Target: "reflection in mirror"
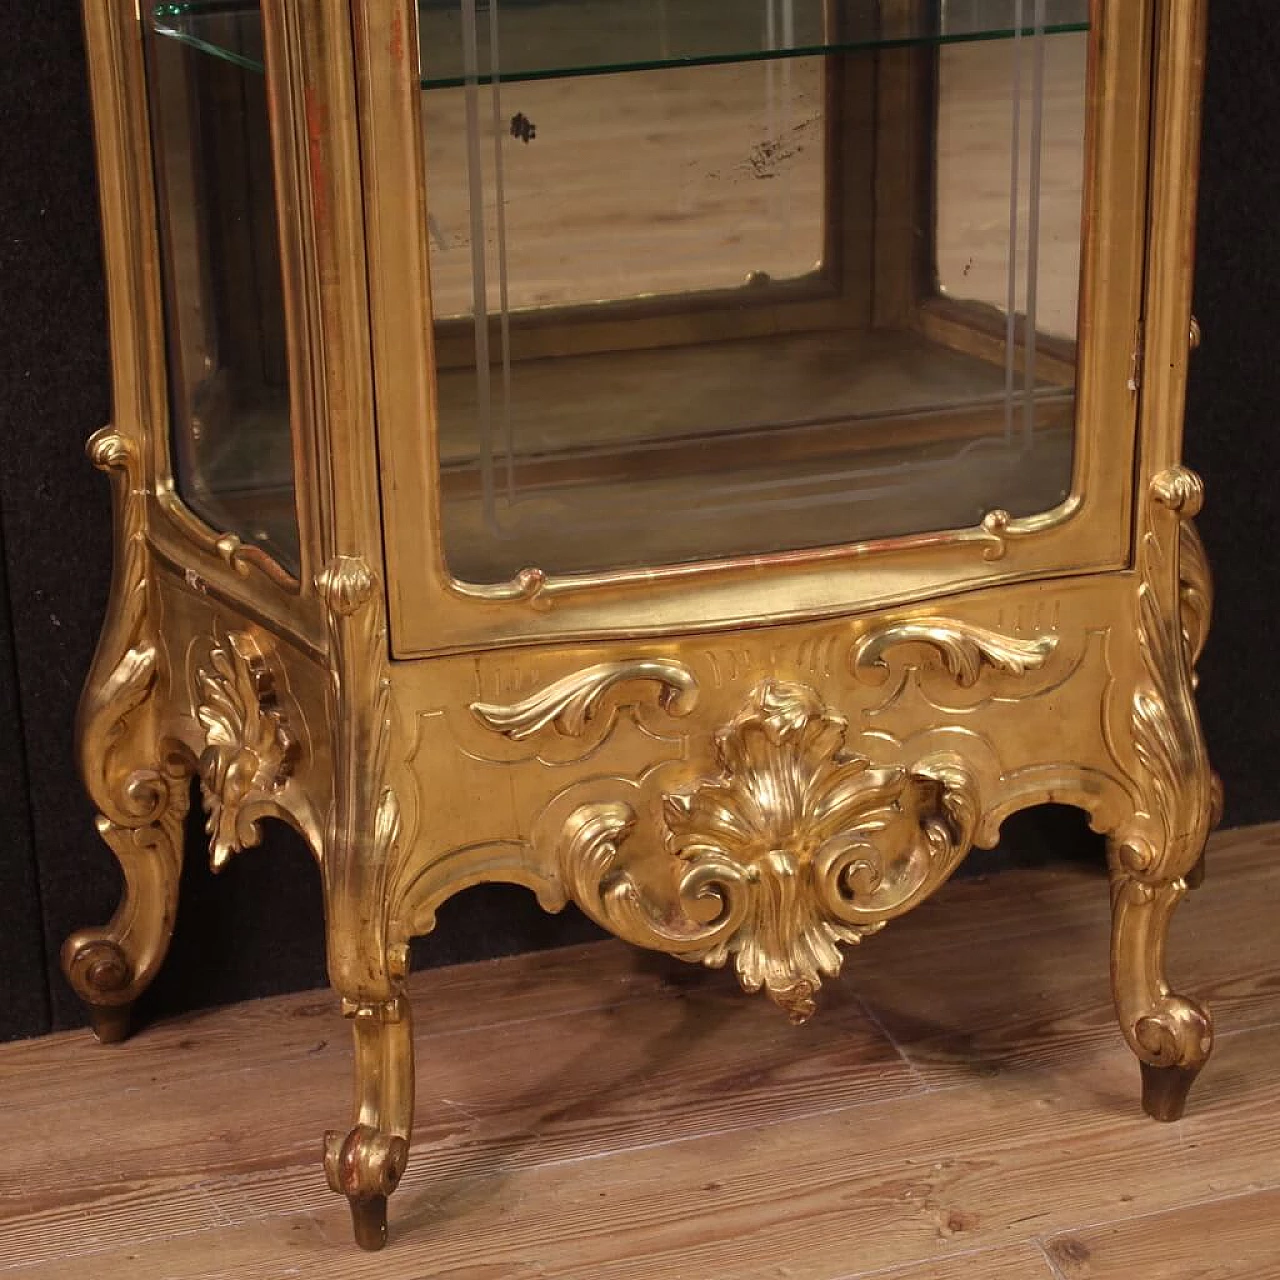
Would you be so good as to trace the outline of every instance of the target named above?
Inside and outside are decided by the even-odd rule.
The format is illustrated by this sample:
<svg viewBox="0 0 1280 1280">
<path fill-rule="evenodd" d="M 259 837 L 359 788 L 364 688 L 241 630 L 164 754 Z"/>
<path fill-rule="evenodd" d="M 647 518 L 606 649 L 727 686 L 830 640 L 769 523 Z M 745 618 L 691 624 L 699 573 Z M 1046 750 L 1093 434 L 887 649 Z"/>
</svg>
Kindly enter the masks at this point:
<svg viewBox="0 0 1280 1280">
<path fill-rule="evenodd" d="M 506 582 L 527 566 L 562 575 L 787 552 L 975 526 L 997 508 L 1019 518 L 1051 510 L 1070 494 L 1088 50 L 1084 0 L 971 0 L 957 4 L 828 5 L 814 34 L 814 8 L 778 0 L 711 13 L 700 1 L 654 6 L 634 62 L 616 31 L 636 10 L 621 0 L 531 3 L 440 0 L 433 10 L 453 39 L 422 47 L 445 555 L 456 578 L 481 584 Z M 654 49 L 701 49 L 697 58 L 664 60 Z"/>
</svg>

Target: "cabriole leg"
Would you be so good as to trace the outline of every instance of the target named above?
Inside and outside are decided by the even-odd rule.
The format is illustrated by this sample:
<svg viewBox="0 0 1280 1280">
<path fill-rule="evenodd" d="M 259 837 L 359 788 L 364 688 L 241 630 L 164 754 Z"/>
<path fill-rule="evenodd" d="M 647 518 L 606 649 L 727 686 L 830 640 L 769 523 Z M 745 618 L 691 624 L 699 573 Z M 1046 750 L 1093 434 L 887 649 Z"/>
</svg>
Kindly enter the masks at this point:
<svg viewBox="0 0 1280 1280">
<path fill-rule="evenodd" d="M 330 1187 L 349 1200 L 357 1243 L 367 1250 L 381 1249 L 387 1239 L 387 1199 L 401 1178 L 407 1161 L 413 1116 L 414 1074 L 409 1007 L 402 989 L 409 957 L 401 935 L 391 941 L 392 901 L 400 852 L 400 806 L 387 775 L 391 719 L 385 604 L 381 586 L 369 564 L 361 558 L 337 556 L 317 576 L 317 589 L 327 605 L 328 636 L 337 673 L 331 684 L 335 781 L 332 813 L 325 853 L 329 977 L 353 1023 L 356 1065 L 356 1119 L 351 1132 L 326 1134 L 325 1165 Z"/>
<path fill-rule="evenodd" d="M 1190 1088 L 1212 1051 L 1213 1031 L 1209 1014 L 1198 1002 L 1171 991 L 1165 974 L 1165 948 L 1173 912 L 1188 890 L 1183 879 L 1155 885 L 1138 880 L 1113 858 L 1112 984 L 1121 1029 L 1141 1064 L 1144 1110 L 1158 1121 L 1175 1121 L 1182 1117 Z"/>
<path fill-rule="evenodd" d="M 1172 915 L 1198 871 L 1209 832 L 1221 809 L 1221 788 L 1210 767 L 1194 700 L 1195 666 L 1207 633 L 1211 589 L 1202 547 L 1190 522 L 1200 509 L 1204 488 L 1195 473 L 1175 466 L 1152 477 L 1146 529 L 1138 544 L 1136 682 L 1117 706 L 1117 720 L 1126 725 L 1134 754 L 1126 769 L 1135 786 L 1133 814 L 1113 835 L 1110 847 L 1113 916 L 1111 969 L 1114 997 L 1123 1033 L 1142 1065 L 1144 1109 L 1157 1120 L 1172 1121 L 1182 1117 L 1190 1087 L 1208 1059 L 1214 1041 L 1209 1014 L 1200 1004 L 1171 990 L 1166 975 L 1165 952 Z"/>
<path fill-rule="evenodd" d="M 380 1250 L 387 1240 L 387 1202 L 404 1172 L 408 1156 L 413 1114 L 414 1078 L 411 1019 L 407 1000 L 402 996 L 384 1004 L 359 1004 L 344 1000 L 344 1014 L 352 1019 L 355 1053 L 356 1087 L 356 1121 L 350 1132 L 330 1131 L 325 1138 L 325 1167 L 330 1188 L 349 1199 L 356 1242 L 365 1250 Z"/>
<path fill-rule="evenodd" d="M 132 1004 L 155 976 L 168 949 L 176 915 L 182 857 L 182 828 L 188 800 L 185 774 L 175 767 L 173 773 L 146 773 L 157 814 L 155 821 L 139 826 L 125 826 L 99 815 L 96 829 L 116 855 L 126 880 L 120 904 L 108 925 L 78 931 L 66 940 L 60 958 L 70 984 L 87 1006 L 95 1034 L 102 1043 L 118 1042 L 128 1035 Z"/>
</svg>

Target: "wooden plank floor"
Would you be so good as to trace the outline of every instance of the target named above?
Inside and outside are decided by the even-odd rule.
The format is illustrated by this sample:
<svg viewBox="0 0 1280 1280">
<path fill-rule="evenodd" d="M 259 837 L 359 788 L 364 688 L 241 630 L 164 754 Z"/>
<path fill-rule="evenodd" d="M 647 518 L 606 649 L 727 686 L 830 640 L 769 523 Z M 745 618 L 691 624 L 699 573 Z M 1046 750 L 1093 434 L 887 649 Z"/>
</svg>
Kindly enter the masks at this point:
<svg viewBox="0 0 1280 1280">
<path fill-rule="evenodd" d="M 853 955 L 815 1022 L 796 1031 L 764 1000 L 739 996 L 731 980 L 609 943 L 419 975 L 412 980 L 419 1056 L 417 1130 L 411 1168 L 393 1201 L 392 1242 L 382 1255 L 363 1255 L 350 1243 L 345 1205 L 327 1191 L 318 1159 L 321 1130 L 345 1124 L 351 1060 L 346 1028 L 327 994 L 309 993 L 194 1015 L 149 1029 L 122 1047 L 97 1048 L 83 1032 L 0 1046 L 0 1276 L 148 1280 L 313 1276 L 391 1280 L 843 1280 L 872 1275 L 901 1280 L 1267 1280 L 1280 1270 L 1280 881 L 1280 826 L 1225 834 L 1214 841 L 1210 882 L 1179 913 L 1172 948 L 1174 978 L 1214 1004 L 1221 1038 L 1184 1122 L 1161 1127 L 1139 1112 L 1137 1070 L 1113 1023 L 1106 981 L 1106 881 L 1079 868 L 1020 871 L 954 885 Z"/>
</svg>

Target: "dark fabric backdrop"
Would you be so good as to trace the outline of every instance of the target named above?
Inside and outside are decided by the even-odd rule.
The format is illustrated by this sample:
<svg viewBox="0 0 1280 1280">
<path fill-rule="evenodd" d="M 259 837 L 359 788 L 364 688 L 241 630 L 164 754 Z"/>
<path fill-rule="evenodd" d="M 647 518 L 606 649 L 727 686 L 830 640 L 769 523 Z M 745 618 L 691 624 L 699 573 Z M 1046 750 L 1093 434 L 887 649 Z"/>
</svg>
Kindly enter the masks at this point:
<svg viewBox="0 0 1280 1280">
<path fill-rule="evenodd" d="M 32 5 L 12 0 L 4 24 L 7 64 L 0 81 L 0 370 L 0 513 L 5 575 L 0 582 L 0 776 L 6 818 L 0 876 L 0 1038 L 79 1023 L 80 1011 L 57 973 L 57 946 L 69 930 L 108 917 L 120 889 L 114 862 L 93 833 L 92 814 L 75 777 L 71 732 L 76 701 L 105 601 L 110 562 L 108 485 L 82 458 L 83 441 L 108 417 L 109 391 L 95 185 L 78 6 L 72 3 Z M 1280 140 L 1276 120 L 1280 35 L 1274 0 L 1219 0 L 1213 5 L 1197 309 L 1206 334 L 1192 386 L 1186 457 L 1209 481 L 1210 502 L 1200 523 L 1216 569 L 1219 592 L 1215 629 L 1203 668 L 1202 702 L 1211 748 L 1227 783 L 1227 822 L 1234 825 L 1280 818 L 1273 775 L 1278 707 L 1272 620 L 1280 593 L 1276 481 L 1268 462 L 1280 376 L 1275 350 L 1280 333 Z M 273 824 L 266 844 L 214 880 L 201 856 L 189 857 L 173 951 L 148 1000 L 152 1014 L 324 983 L 321 905 L 316 873 L 293 834 Z M 520 889 L 491 888 L 462 894 L 443 909 L 437 931 L 416 949 L 418 964 L 439 964 L 550 945 L 593 935 L 590 925 L 572 914 L 547 918 Z M 1010 822 L 1001 852 L 980 858 L 976 870 L 1067 855 L 1100 860 L 1098 845 L 1074 812 L 1045 810 Z M 192 817 L 189 848 L 201 849 L 198 814 Z"/>
</svg>

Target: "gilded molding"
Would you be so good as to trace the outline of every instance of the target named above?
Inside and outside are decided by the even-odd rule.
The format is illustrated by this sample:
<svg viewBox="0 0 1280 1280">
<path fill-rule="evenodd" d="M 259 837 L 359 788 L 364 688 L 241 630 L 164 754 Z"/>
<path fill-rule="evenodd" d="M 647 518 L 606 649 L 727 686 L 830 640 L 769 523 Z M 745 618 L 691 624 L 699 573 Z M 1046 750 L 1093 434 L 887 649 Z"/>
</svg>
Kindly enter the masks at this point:
<svg viewBox="0 0 1280 1280">
<path fill-rule="evenodd" d="M 1021 676 L 1044 667 L 1057 646 L 1057 637 L 1047 636 L 1026 640 L 974 625 L 939 618 L 922 618 L 888 626 L 869 632 L 854 645 L 850 657 L 850 666 L 853 673 L 865 679 L 873 673 L 883 679 L 889 672 L 889 657 L 894 651 L 907 646 L 922 646 L 933 650 L 946 670 L 962 688 L 971 688 L 977 684 L 985 668 L 1013 676 Z"/>
<path fill-rule="evenodd" d="M 625 802 L 580 805 L 566 822 L 559 850 L 559 868 L 571 895 L 590 916 L 625 940 L 719 968 L 732 957 L 741 984 L 749 993 L 763 989 L 798 1023 L 812 1016 L 820 982 L 842 968 L 841 943 L 855 943 L 912 906 L 946 878 L 970 848 L 980 809 L 974 781 L 962 762 L 953 756 L 932 757 L 910 768 L 877 768 L 865 757 L 844 752 L 847 723 L 805 685 L 767 681 L 753 692 L 738 715 L 714 736 L 720 775 L 662 798 L 663 841 L 672 883 L 657 892 L 628 870 L 628 850 L 636 837 L 637 815 Z"/>
<path fill-rule="evenodd" d="M 339 618 L 349 618 L 371 600 L 377 588 L 377 579 L 368 563 L 360 557 L 338 556 L 329 561 L 316 577 L 317 590 L 331 612 Z"/>
<path fill-rule="evenodd" d="M 385 1002 L 398 996 L 398 980 L 388 963 L 391 945 L 391 918 L 398 906 L 387 889 L 395 883 L 400 855 L 401 811 L 399 800 L 389 781 L 388 762 L 392 728 L 391 686 L 385 602 L 381 582 L 371 566 L 360 557 L 333 557 L 316 576 L 316 587 L 326 606 L 326 628 L 330 650 L 329 717 L 334 769 L 334 790 L 324 840 L 326 863 L 329 867 L 329 958 L 331 975 L 341 996 L 364 1003 Z"/>
<path fill-rule="evenodd" d="M 261 843 L 260 817 L 284 809 L 283 794 L 299 762 L 301 747 L 280 706 L 274 673 L 258 642 L 249 632 L 237 631 L 216 636 L 208 654 L 208 666 L 197 669 L 192 699 L 206 741 L 199 762 L 202 795 L 208 815 L 211 860 L 214 870 L 221 870 L 232 854 Z"/>
<path fill-rule="evenodd" d="M 560 737 L 580 738 L 598 712 L 605 696 L 620 686 L 635 683 L 654 685 L 657 705 L 670 716 L 683 717 L 691 713 L 697 703 L 697 683 L 691 671 L 680 662 L 638 659 L 600 663 L 567 675 L 521 701 L 509 705 L 475 702 L 469 708 L 480 724 L 515 741 L 526 739 L 551 726 Z"/>
</svg>

